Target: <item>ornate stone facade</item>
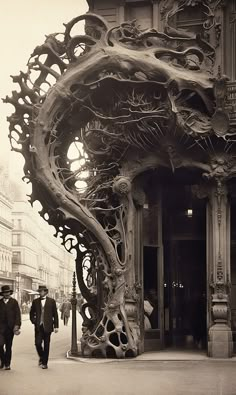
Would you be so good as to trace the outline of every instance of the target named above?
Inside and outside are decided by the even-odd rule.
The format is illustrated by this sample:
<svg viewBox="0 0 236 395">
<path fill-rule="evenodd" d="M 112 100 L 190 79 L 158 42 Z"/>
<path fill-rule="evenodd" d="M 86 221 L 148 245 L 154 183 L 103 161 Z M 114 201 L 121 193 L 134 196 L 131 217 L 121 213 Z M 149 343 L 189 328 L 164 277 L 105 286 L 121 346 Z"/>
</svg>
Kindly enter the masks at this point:
<svg viewBox="0 0 236 395">
<path fill-rule="evenodd" d="M 45 43 L 36 47 L 29 61 L 28 72 L 12 77 L 21 89 L 4 100 L 15 105 L 15 113 L 9 118 L 11 146 L 25 156 L 25 179 L 33 184 L 31 201 L 39 200 L 43 206 L 41 216 L 55 228 L 67 250 L 75 250 L 77 254 L 76 264 L 78 283 L 86 302 L 83 307 L 84 329 L 82 351 L 85 356 L 115 356 L 119 358 L 135 356 L 142 351 L 143 327 L 142 305 L 143 294 L 137 271 L 138 253 L 136 227 L 139 207 L 145 203 L 145 192 L 137 183 L 138 176 L 151 169 L 168 168 L 174 173 L 179 168 L 197 169 L 208 192 L 209 210 L 209 258 L 207 263 L 212 286 L 207 293 L 210 301 L 209 332 L 209 355 L 223 357 L 232 355 L 232 335 L 230 327 L 229 285 L 230 279 L 227 226 L 227 182 L 234 177 L 236 169 L 234 140 L 236 131 L 232 115 L 233 92 L 228 93 L 227 80 L 222 71 L 222 24 L 225 5 L 223 1 L 163 1 L 144 2 L 152 14 L 151 27 L 145 30 L 140 28 L 138 21 L 123 22 L 126 10 L 132 15 L 131 2 L 113 2 L 118 24 L 112 26 L 101 16 L 91 13 L 77 17 L 65 25 L 65 31 L 62 38 L 54 34 L 47 36 Z M 190 28 L 186 25 L 185 10 L 191 13 L 196 11 L 200 19 Z M 73 36 L 73 29 L 82 19 L 86 22 L 85 34 Z M 99 10 L 99 1 L 89 1 L 91 11 Z"/>
</svg>

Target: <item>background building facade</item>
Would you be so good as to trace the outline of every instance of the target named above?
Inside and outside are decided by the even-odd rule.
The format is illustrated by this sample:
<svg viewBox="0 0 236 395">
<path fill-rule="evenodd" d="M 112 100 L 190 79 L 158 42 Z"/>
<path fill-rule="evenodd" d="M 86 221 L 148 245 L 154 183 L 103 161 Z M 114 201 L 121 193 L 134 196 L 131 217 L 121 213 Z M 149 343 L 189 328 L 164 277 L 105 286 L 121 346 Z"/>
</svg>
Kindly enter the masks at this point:
<svg viewBox="0 0 236 395">
<path fill-rule="evenodd" d="M 12 235 L 12 269 L 16 277 L 16 288 L 18 293 L 20 292 L 19 298 L 23 301 L 26 301 L 33 297 L 34 293 L 40 284 L 46 284 L 50 291 L 51 296 L 58 299 L 68 296 L 71 291 L 72 276 L 74 268 L 74 260 L 73 255 L 68 253 L 60 244 L 60 240 L 53 237 L 53 228 L 48 225 L 30 205 L 26 200 L 19 201 L 15 200 L 13 205 L 12 214 L 12 222 L 13 226 Z"/>
<path fill-rule="evenodd" d="M 12 225 L 11 216 L 13 204 L 12 196 L 10 188 L 10 184 L 8 170 L 7 166 L 4 162 L 0 168 L 0 286 L 4 284 L 10 285 L 12 287 L 14 283 L 14 277 L 12 271 L 12 244 L 11 240 L 12 230 Z"/>
<path fill-rule="evenodd" d="M 7 164 L 3 162 L 0 171 L 0 286 L 7 284 L 14 290 L 14 294 L 20 303 L 31 301 L 37 293 L 38 286 L 41 284 L 46 284 L 50 291 L 50 295 L 59 300 L 69 296 L 71 292 L 72 282 L 72 277 L 74 269 L 74 258 L 72 254 L 69 254 L 61 244 L 59 239 L 54 237 L 54 229 L 47 224 L 31 206 L 27 200 L 24 184 L 18 184 L 10 181 Z"/>
</svg>

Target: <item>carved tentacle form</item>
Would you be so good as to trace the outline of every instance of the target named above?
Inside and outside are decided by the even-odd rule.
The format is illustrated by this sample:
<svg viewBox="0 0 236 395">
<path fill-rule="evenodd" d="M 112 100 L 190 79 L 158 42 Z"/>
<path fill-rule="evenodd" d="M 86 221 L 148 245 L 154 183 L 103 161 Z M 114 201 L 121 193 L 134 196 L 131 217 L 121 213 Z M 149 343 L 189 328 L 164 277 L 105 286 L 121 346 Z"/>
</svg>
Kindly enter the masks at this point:
<svg viewBox="0 0 236 395">
<path fill-rule="evenodd" d="M 56 207 L 60 207 L 60 212 L 64 213 L 64 219 L 65 223 L 69 220 L 73 219 L 77 221 L 87 230 L 91 233 L 102 250 L 108 262 L 108 266 L 114 283 L 112 294 L 108 297 L 107 317 L 114 323 L 115 330 L 119 332 L 121 323 L 118 324 L 116 318 L 119 313 L 121 315 L 124 329 L 127 337 L 127 343 L 125 351 L 131 349 L 134 356 L 138 352 L 134 344 L 127 320 L 124 305 L 124 296 L 125 282 L 123 273 L 124 269 L 120 267 L 114 248 L 107 234 L 98 221 L 86 207 L 76 200 L 72 194 L 64 189 L 52 173 L 48 153 L 47 145 L 45 145 L 45 134 L 48 130 L 52 130 L 55 118 L 58 113 L 65 106 L 59 101 L 56 93 L 55 102 L 51 96 L 49 102 L 46 100 L 39 114 L 38 118 L 38 122 L 32 142 L 33 146 L 37 148 L 34 153 L 34 174 L 37 174 L 37 181 L 48 196 L 50 196 Z M 93 351 L 93 335 L 90 335 L 87 342 L 87 346 Z M 117 357 L 121 357 L 118 346 Z M 44 105 L 47 106 L 47 111 L 43 110 Z M 122 347 L 124 355 L 124 344 Z"/>
</svg>

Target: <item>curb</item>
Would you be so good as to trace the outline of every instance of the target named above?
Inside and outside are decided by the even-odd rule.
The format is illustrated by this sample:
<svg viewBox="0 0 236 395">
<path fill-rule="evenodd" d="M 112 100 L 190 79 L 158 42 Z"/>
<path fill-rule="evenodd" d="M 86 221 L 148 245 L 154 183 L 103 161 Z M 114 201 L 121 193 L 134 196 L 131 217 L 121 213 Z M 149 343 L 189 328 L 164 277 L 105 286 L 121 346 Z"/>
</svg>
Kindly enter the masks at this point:
<svg viewBox="0 0 236 395">
<path fill-rule="evenodd" d="M 119 359 L 107 358 L 99 358 L 83 357 L 81 354 L 81 350 L 79 350 L 78 355 L 78 356 L 70 354 L 70 350 L 68 350 L 66 354 L 66 358 L 70 360 L 72 360 L 76 362 L 89 363 L 95 364 L 98 363 L 109 363 L 114 362 L 118 363 L 123 362 L 163 362 L 167 363 L 168 362 L 203 362 L 236 362 L 236 357 L 230 358 L 212 358 L 205 356 L 207 357 L 199 358 L 177 358 L 179 357 L 173 358 L 164 357 L 162 358 L 149 358 L 145 359 L 141 357 Z"/>
</svg>

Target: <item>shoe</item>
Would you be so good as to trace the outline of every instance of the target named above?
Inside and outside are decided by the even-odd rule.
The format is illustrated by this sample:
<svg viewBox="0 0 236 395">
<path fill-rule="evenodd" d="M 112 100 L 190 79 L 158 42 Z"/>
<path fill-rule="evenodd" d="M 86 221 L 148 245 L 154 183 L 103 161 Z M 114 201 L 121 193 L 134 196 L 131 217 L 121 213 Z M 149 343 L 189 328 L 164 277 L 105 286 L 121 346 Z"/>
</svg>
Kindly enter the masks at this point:
<svg viewBox="0 0 236 395">
<path fill-rule="evenodd" d="M 48 369 L 48 366 L 47 365 L 43 365 L 42 363 L 42 369 Z"/>
<path fill-rule="evenodd" d="M 11 370 L 11 367 L 9 366 L 5 366 L 5 370 Z"/>
<path fill-rule="evenodd" d="M 0 369 L 4 369 L 4 363 L 0 363 Z"/>
<path fill-rule="evenodd" d="M 40 360 L 39 358 L 38 365 L 39 366 L 43 365 L 42 364 L 41 358 Z"/>
</svg>

